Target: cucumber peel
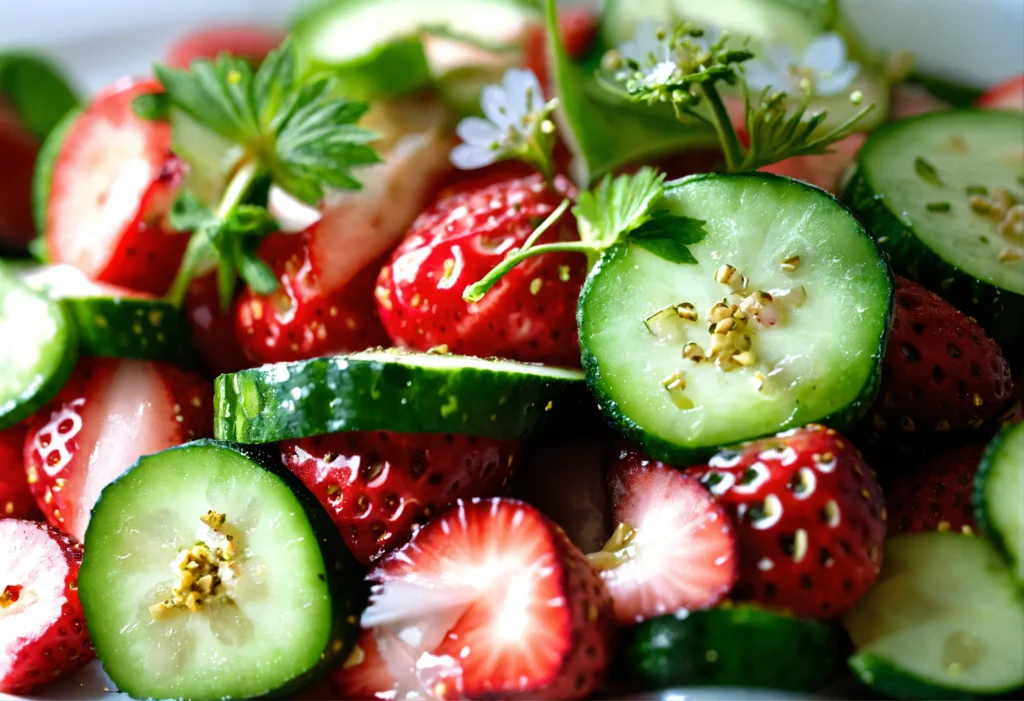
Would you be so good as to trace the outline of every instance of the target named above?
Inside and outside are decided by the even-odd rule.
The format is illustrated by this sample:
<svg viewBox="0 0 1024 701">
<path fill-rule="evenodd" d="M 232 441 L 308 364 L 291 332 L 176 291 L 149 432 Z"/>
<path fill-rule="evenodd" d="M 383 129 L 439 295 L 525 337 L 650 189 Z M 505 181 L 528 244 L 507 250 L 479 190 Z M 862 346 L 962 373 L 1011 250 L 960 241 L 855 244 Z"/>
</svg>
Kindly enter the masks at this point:
<svg viewBox="0 0 1024 701">
<path fill-rule="evenodd" d="M 973 502 L 975 506 L 976 520 L 982 532 L 994 542 L 1006 556 L 1019 583 L 1024 587 L 1024 422 L 1008 425 L 987 447 L 975 476 Z"/>
</svg>

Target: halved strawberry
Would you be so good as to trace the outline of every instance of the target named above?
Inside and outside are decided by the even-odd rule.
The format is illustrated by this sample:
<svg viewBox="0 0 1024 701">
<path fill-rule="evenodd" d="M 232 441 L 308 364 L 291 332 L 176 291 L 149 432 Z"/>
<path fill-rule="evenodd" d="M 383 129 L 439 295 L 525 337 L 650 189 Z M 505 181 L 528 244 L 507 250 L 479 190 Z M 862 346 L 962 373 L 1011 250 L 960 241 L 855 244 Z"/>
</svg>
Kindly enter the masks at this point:
<svg viewBox="0 0 1024 701">
<path fill-rule="evenodd" d="M 518 440 L 498 440 L 451 434 L 438 435 L 379 432 L 349 432 L 319 436 L 281 443 L 282 460 L 317 497 L 330 513 L 354 555 L 363 563 L 370 563 L 407 541 L 414 529 L 459 498 L 485 497 L 503 494 L 518 462 L 520 447 Z"/>
<path fill-rule="evenodd" d="M 951 531 L 972 533 L 976 527 L 972 494 L 973 481 L 986 445 L 982 442 L 961 443 L 949 449 L 941 449 L 908 473 L 899 475 L 885 490 L 885 498 L 888 510 L 888 534 L 892 536 L 922 531 Z"/>
<path fill-rule="evenodd" d="M 738 564 L 735 536 L 727 512 L 697 479 L 663 463 L 649 459 L 633 449 L 623 449 L 608 476 L 614 516 L 619 525 L 604 549 L 588 556 L 592 564 L 599 570 L 614 601 L 616 617 L 620 625 L 632 625 L 653 617 L 682 610 L 699 610 L 713 606 L 725 597 L 736 583 Z"/>
<path fill-rule="evenodd" d="M 167 52 L 165 61 L 169 66 L 186 69 L 196 59 L 215 59 L 220 54 L 226 52 L 250 62 L 255 66 L 259 65 L 270 51 L 280 45 L 286 35 L 277 30 L 251 26 L 221 26 L 192 31 L 176 39 Z"/>
<path fill-rule="evenodd" d="M 854 446 L 835 431 L 815 424 L 719 452 L 706 466 L 688 470 L 710 488 L 732 515 L 739 549 L 739 580 L 731 597 L 742 600 L 752 599 L 767 606 L 789 610 L 799 616 L 830 619 L 845 612 L 872 586 L 880 570 L 886 518 L 882 492 L 873 473 Z"/>
<path fill-rule="evenodd" d="M 32 238 L 34 231 L 31 208 L 33 172 L 39 144 L 23 125 L 17 114 L 0 99 L 0 195 L 0 246 L 10 249 L 21 249 Z"/>
<path fill-rule="evenodd" d="M 1009 79 L 993 87 L 978 99 L 977 106 L 989 109 L 1009 109 L 1024 110 L 1024 74 Z"/>
<path fill-rule="evenodd" d="M 27 695 L 47 684 L 63 678 L 76 671 L 93 658 L 94 654 L 90 643 L 78 594 L 77 579 L 83 551 L 80 543 L 44 523 L 14 519 L 0 520 L 0 693 Z"/>
<path fill-rule="evenodd" d="M 379 652 L 375 636 L 372 630 L 362 630 L 348 659 L 332 676 L 330 684 L 337 699 L 363 700 L 378 699 L 382 701 L 395 698 L 394 693 L 396 682 Z"/>
<path fill-rule="evenodd" d="M 0 431 L 0 518 L 35 519 L 42 518 L 28 484 L 23 459 L 23 449 L 27 430 L 24 423 L 16 426 Z"/>
<path fill-rule="evenodd" d="M 209 434 L 212 429 L 212 391 L 208 383 L 197 376 L 169 364 L 129 360 L 87 359 L 81 361 L 66 385 L 51 403 L 39 411 L 31 421 L 24 448 L 24 458 L 30 487 L 47 521 L 79 539 L 83 539 L 91 511 L 103 488 L 131 466 L 137 458 Z"/>
<path fill-rule="evenodd" d="M 192 280 L 187 293 L 184 305 L 186 316 L 190 323 L 192 334 L 192 343 L 205 370 L 213 376 L 235 372 L 250 365 L 235 332 L 233 312 L 225 313 L 221 311 L 218 286 L 215 272 Z"/>
<path fill-rule="evenodd" d="M 895 121 L 919 115 L 952 108 L 949 103 L 937 97 L 922 86 L 909 83 L 905 83 L 895 87 L 892 92 L 889 110 L 889 121 Z"/>
<path fill-rule="evenodd" d="M 370 575 L 373 585 L 369 605 L 361 618 L 362 626 L 373 630 L 381 656 L 393 678 L 395 698 L 405 698 L 409 691 L 442 698 L 584 698 L 600 687 L 612 654 L 615 632 L 612 603 L 598 575 L 560 529 L 532 506 L 508 498 L 457 503 L 418 531 L 410 542 L 384 559 Z M 335 678 L 335 687 L 345 697 L 349 687 L 344 671 Z"/>
<path fill-rule="evenodd" d="M 841 191 L 843 177 L 866 138 L 864 134 L 857 133 L 849 136 L 833 144 L 829 153 L 794 157 L 763 167 L 760 171 L 786 176 L 812 184 L 836 194 Z"/>
<path fill-rule="evenodd" d="M 143 120 L 132 112 L 131 103 L 136 96 L 161 90 L 159 83 L 153 79 L 134 80 L 125 78 L 99 93 L 69 130 L 54 166 L 51 192 L 47 208 L 47 246 L 54 263 L 71 263 L 93 279 L 156 294 L 165 293 L 178 268 L 189 236 L 164 230 L 164 219 L 174 199 L 184 166 L 170 151 L 171 130 L 168 123 Z"/>
</svg>

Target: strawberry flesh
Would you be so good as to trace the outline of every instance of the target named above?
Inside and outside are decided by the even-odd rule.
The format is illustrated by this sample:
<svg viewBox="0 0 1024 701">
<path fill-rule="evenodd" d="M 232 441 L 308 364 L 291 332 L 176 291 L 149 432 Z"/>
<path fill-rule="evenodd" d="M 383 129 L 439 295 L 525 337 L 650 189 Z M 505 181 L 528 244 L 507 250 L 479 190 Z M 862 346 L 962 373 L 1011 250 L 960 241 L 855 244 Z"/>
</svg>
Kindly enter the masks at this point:
<svg viewBox="0 0 1024 701">
<path fill-rule="evenodd" d="M 392 694 L 403 699 L 410 692 L 442 698 L 584 698 L 600 687 L 612 654 L 615 632 L 612 603 L 599 577 L 582 554 L 556 525 L 528 504 L 507 498 L 458 502 L 418 531 L 410 542 L 381 561 L 370 577 L 373 586 L 369 605 L 362 617 L 363 628 L 373 629 L 380 655 L 393 678 Z M 348 685 L 344 669 L 335 679 L 335 689 L 347 698 Z"/>
<path fill-rule="evenodd" d="M 528 259 L 509 272 L 478 303 L 467 303 L 462 296 L 466 287 L 478 281 L 505 259 L 511 250 L 521 245 L 572 189 L 568 181 L 558 177 L 558 192 L 546 187 L 539 174 L 454 193 L 422 213 L 378 277 L 376 292 L 379 314 L 393 343 L 422 350 L 446 344 L 452 352 L 483 357 L 496 357 L 574 366 L 579 364 L 576 303 L 586 271 L 586 258 L 574 253 L 551 253 Z M 574 221 L 568 214 L 541 239 L 543 243 L 578 238 Z"/>
<path fill-rule="evenodd" d="M 739 549 L 739 579 L 731 597 L 738 600 L 753 600 L 769 607 L 787 610 L 798 616 L 827 619 L 843 614 L 872 586 L 879 572 L 886 529 L 885 507 L 878 481 L 857 450 L 835 431 L 818 425 L 810 425 L 718 453 L 707 465 L 687 471 L 701 480 L 731 513 Z"/>
<path fill-rule="evenodd" d="M 971 428 L 975 429 L 996 418 L 1010 401 L 1014 393 L 1009 364 L 996 343 L 972 320 L 937 295 L 904 278 L 896 276 L 896 310 L 891 333 L 882 366 L 882 381 L 878 400 L 872 410 L 872 420 L 875 430 L 910 431 L 941 431 Z"/>
<path fill-rule="evenodd" d="M 23 460 L 23 450 L 27 429 L 25 423 L 0 431 L 0 518 L 29 519 L 41 519 L 42 515 L 37 506 L 28 483 Z"/>
<path fill-rule="evenodd" d="M 89 639 L 78 594 L 77 579 L 83 549 L 77 541 L 44 523 L 14 519 L 0 520 L 0 693 L 27 695 L 54 681 L 67 677 L 90 661 L 94 655 Z"/>
<path fill-rule="evenodd" d="M 363 699 L 393 699 L 396 683 L 378 649 L 376 639 L 372 630 L 362 630 L 348 659 L 332 676 L 331 681 L 332 690 L 337 698 L 358 700 Z"/>
<path fill-rule="evenodd" d="M 698 610 L 714 606 L 729 593 L 736 581 L 738 568 L 735 538 L 728 514 L 696 477 L 627 449 L 621 452 L 608 477 L 614 515 L 619 526 L 603 550 L 588 556 L 598 569 L 615 603 L 615 612 L 620 625 L 632 625 L 653 617 L 681 610 Z"/>
<path fill-rule="evenodd" d="M 951 531 L 971 533 L 976 529 L 972 491 L 974 480 L 986 443 L 973 442 L 961 444 L 950 449 L 938 452 L 907 474 L 898 476 L 885 490 L 889 519 L 888 528 L 889 536 L 924 531 Z"/>
<path fill-rule="evenodd" d="M 31 420 L 24 448 L 24 457 L 30 489 L 48 522 L 79 539 L 83 540 L 92 508 L 104 487 L 119 476 L 141 456 L 157 452 L 209 434 L 212 428 L 212 390 L 206 381 L 172 365 L 130 360 L 86 359 L 81 361 L 61 392 Z"/>
<path fill-rule="evenodd" d="M 287 467 L 314 493 L 331 515 L 354 555 L 363 563 L 371 563 L 408 540 L 414 530 L 457 499 L 502 495 L 519 459 L 520 443 L 515 440 L 494 440 L 454 434 L 408 434 L 384 432 L 345 432 L 281 443 L 282 459 Z"/>
<path fill-rule="evenodd" d="M 286 36 L 279 31 L 251 26 L 224 26 L 207 28 L 197 31 L 193 31 L 177 39 L 167 51 L 166 64 L 172 67 L 186 69 L 197 59 L 215 60 L 221 53 L 226 52 L 249 62 L 254 66 L 258 66 L 270 51 L 279 46 Z"/>
<path fill-rule="evenodd" d="M 760 171 L 786 176 L 812 184 L 838 195 L 842 189 L 843 177 L 867 137 L 858 133 L 849 136 L 833 144 L 828 153 L 793 157 L 761 168 Z"/>
</svg>

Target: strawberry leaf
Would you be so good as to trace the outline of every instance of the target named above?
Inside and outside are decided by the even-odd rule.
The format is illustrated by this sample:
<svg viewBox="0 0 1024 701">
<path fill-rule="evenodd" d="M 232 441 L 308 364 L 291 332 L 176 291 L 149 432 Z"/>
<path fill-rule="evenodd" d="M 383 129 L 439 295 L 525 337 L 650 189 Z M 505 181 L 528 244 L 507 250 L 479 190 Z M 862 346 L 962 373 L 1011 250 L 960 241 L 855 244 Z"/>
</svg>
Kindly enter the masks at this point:
<svg viewBox="0 0 1024 701">
<path fill-rule="evenodd" d="M 630 235 L 629 240 L 664 259 L 674 263 L 685 264 L 696 264 L 697 261 L 686 247 L 704 239 L 707 234 L 704 221 L 672 214 L 666 210 L 659 210 L 651 215 L 650 219 L 635 229 Z"/>
<path fill-rule="evenodd" d="M 652 206 L 660 199 L 664 192 L 664 175 L 649 167 L 645 167 L 632 175 L 621 175 L 613 179 L 606 175 L 596 189 L 579 193 L 573 212 L 577 219 L 581 240 L 603 249 L 612 245 L 648 220 Z"/>
</svg>

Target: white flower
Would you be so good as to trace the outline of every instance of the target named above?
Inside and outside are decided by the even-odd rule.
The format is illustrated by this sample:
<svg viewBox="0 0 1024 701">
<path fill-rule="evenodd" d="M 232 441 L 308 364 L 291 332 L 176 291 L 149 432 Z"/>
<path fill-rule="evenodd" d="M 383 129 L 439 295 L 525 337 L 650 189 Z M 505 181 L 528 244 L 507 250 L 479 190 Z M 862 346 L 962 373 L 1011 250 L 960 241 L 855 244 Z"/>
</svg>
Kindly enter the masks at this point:
<svg viewBox="0 0 1024 701">
<path fill-rule="evenodd" d="M 668 83 L 674 75 L 678 68 L 669 39 L 656 21 L 650 18 L 645 18 L 638 23 L 634 38 L 619 45 L 618 49 L 622 58 L 636 63 L 645 76 L 644 82 L 651 88 Z"/>
<path fill-rule="evenodd" d="M 790 47 L 780 44 L 770 47 L 764 60 L 750 61 L 744 65 L 748 85 L 755 90 L 762 90 L 771 87 L 788 92 L 801 92 L 804 79 L 808 81 L 813 94 L 828 96 L 839 94 L 848 88 L 856 77 L 860 69 L 859 64 L 848 60 L 846 44 L 841 36 L 835 33 L 826 33 L 816 38 L 798 59 Z"/>
<path fill-rule="evenodd" d="M 502 85 L 487 85 L 481 93 L 481 106 L 486 118 L 467 117 L 458 124 L 456 131 L 463 142 L 454 148 L 450 155 L 451 162 L 458 168 L 466 170 L 481 168 L 513 153 L 534 136 L 533 131 L 540 128 L 550 113 L 537 77 L 532 71 L 512 68 L 505 73 Z"/>
</svg>

